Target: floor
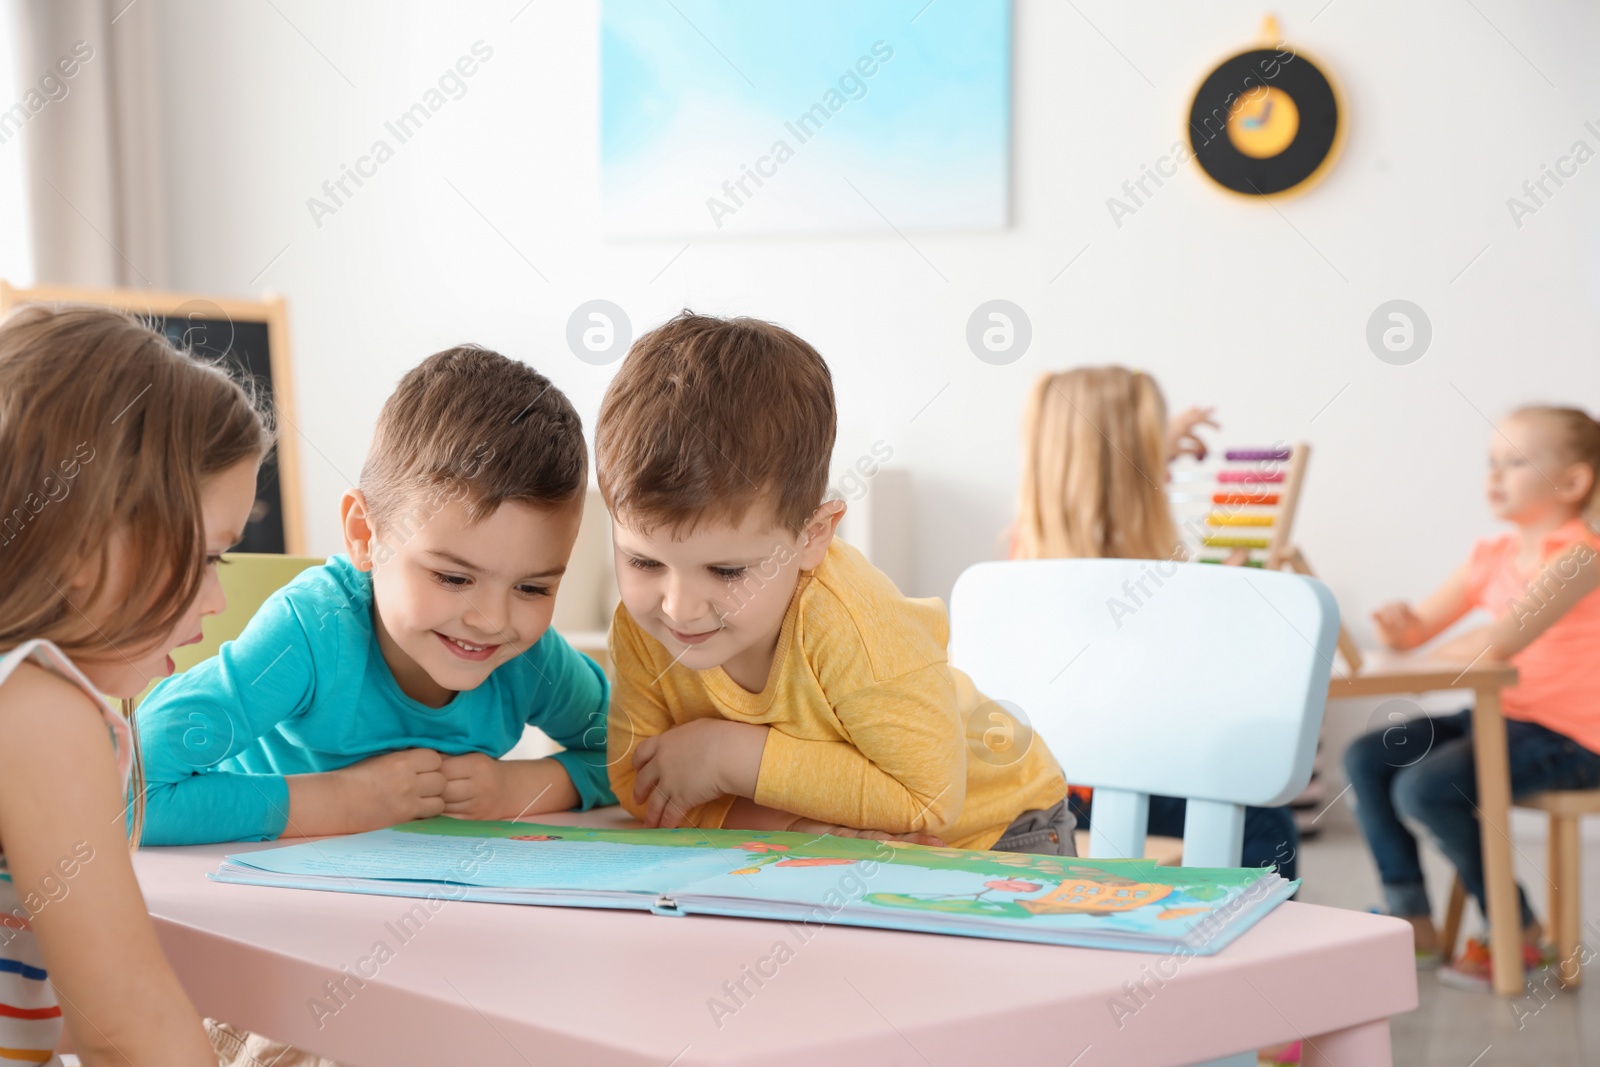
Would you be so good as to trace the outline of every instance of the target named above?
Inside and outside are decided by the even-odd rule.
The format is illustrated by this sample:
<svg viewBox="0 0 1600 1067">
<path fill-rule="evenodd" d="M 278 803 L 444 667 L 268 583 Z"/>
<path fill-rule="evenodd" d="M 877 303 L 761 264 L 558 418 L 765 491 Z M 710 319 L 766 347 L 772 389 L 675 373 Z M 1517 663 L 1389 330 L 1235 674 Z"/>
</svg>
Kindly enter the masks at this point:
<svg viewBox="0 0 1600 1067">
<path fill-rule="evenodd" d="M 1432 973 L 1419 973 L 1419 1009 L 1392 1021 L 1394 1067 L 1600 1067 L 1600 845 L 1586 841 L 1583 886 L 1584 943 L 1596 959 L 1585 971 L 1583 987 L 1573 992 L 1561 991 L 1551 972 L 1534 980 L 1549 983 L 1514 1001 L 1442 986 Z M 1354 828 L 1337 828 L 1303 844 L 1301 855 L 1302 901 L 1364 910 L 1381 902 L 1378 878 L 1362 841 Z M 1545 843 L 1540 837 L 1516 839 L 1518 876 L 1542 919 L 1544 912 Z M 1440 915 L 1449 886 L 1450 868 L 1436 852 L 1424 859 L 1428 882 Z M 1469 904 L 1466 932 L 1475 933 L 1482 927 L 1475 908 Z"/>
</svg>

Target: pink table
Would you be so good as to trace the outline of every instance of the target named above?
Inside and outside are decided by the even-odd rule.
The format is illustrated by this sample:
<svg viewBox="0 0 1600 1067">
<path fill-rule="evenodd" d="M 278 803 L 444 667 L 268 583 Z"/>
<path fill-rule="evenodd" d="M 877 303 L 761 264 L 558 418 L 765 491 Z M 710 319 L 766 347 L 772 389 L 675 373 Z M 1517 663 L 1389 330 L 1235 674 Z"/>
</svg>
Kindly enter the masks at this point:
<svg viewBox="0 0 1600 1067">
<path fill-rule="evenodd" d="M 1399 920 L 1306 904 L 1286 903 L 1216 957 L 1188 959 L 841 927 L 810 928 L 760 921 L 409 899 L 225 885 L 206 880 L 224 854 L 268 845 L 141 849 L 134 861 L 164 949 L 199 1011 L 353 1065 L 692 1065 L 950 1065 L 1033 1062 L 1095 1067 L 1187 1064 L 1309 1035 L 1306 1064 L 1389 1066 L 1388 1018 L 1417 1006 L 1410 927 Z M 544 820 L 620 826 L 621 808 Z"/>
</svg>

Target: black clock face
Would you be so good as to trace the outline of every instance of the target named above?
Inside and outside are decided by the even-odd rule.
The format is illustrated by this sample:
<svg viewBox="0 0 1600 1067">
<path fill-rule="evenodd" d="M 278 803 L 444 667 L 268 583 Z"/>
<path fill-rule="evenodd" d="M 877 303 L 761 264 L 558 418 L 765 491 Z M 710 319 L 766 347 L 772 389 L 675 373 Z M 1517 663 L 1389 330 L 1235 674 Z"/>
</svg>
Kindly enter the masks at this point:
<svg viewBox="0 0 1600 1067">
<path fill-rule="evenodd" d="M 1262 196 L 1287 192 L 1308 182 L 1330 163 L 1339 141 L 1340 112 L 1336 92 L 1328 79 L 1307 57 L 1267 47 L 1236 54 L 1219 65 L 1206 77 L 1194 97 L 1189 120 L 1190 144 L 1204 172 L 1224 188 L 1243 195 Z"/>
</svg>

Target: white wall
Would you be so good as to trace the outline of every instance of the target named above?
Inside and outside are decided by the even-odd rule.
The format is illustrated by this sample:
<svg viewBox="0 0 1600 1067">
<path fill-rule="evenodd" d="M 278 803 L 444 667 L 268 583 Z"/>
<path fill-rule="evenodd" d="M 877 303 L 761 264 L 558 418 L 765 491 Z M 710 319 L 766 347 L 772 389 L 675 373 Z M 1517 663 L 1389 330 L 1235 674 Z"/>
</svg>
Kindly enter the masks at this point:
<svg viewBox="0 0 1600 1067">
<path fill-rule="evenodd" d="M 1017 413 L 1029 381 L 1043 369 L 1118 360 L 1158 376 L 1172 404 L 1216 403 L 1230 444 L 1306 439 L 1316 447 L 1299 540 L 1359 627 L 1380 598 L 1423 595 L 1493 526 L 1478 494 L 1491 417 L 1535 398 L 1600 406 L 1600 360 L 1596 360 L 1600 163 L 1590 163 L 1518 230 L 1505 201 L 1580 138 L 1600 150 L 1600 72 L 1600 14 L 1583 2 L 1312 0 L 1277 7 L 1285 36 L 1321 59 L 1344 84 L 1351 133 L 1342 160 L 1318 189 L 1276 207 L 1224 198 L 1188 166 L 1117 229 L 1105 201 L 1182 136 L 1188 92 L 1213 61 L 1254 39 L 1262 5 L 1234 0 L 1129 4 L 1019 0 L 1014 13 L 1013 224 L 1007 231 L 851 238 L 614 243 L 599 240 L 596 4 L 563 2 L 390 6 L 146 0 L 161 5 L 175 287 L 239 295 L 279 289 L 290 297 L 312 547 L 336 549 L 336 500 L 358 472 L 376 412 L 398 376 L 431 351 L 469 339 L 536 364 L 570 394 L 590 427 L 612 367 L 589 367 L 565 348 L 564 323 L 577 304 L 601 296 L 625 307 L 637 329 L 685 307 L 780 320 L 818 345 L 835 371 L 841 410 L 840 467 L 886 440 L 916 484 L 916 593 L 944 595 L 965 565 L 997 555 L 1014 500 Z M 449 104 L 339 212 L 315 226 L 305 204 L 480 37 L 495 50 L 462 99 Z M 1019 303 L 1033 319 L 1033 349 L 1007 368 L 981 364 L 964 345 L 965 320 L 978 303 L 999 296 Z M 1396 296 L 1421 303 L 1435 326 L 1432 351 L 1411 367 L 1381 364 L 1363 342 L 1369 312 Z"/>
<path fill-rule="evenodd" d="M 20 286 L 33 282 L 30 220 L 23 162 L 24 135 L 15 134 L 0 143 L 0 277 Z M 35 84 L 43 72 L 24 71 L 17 55 L 17 13 L 15 0 L 0 0 L 0 110 L 9 110 Z"/>
</svg>

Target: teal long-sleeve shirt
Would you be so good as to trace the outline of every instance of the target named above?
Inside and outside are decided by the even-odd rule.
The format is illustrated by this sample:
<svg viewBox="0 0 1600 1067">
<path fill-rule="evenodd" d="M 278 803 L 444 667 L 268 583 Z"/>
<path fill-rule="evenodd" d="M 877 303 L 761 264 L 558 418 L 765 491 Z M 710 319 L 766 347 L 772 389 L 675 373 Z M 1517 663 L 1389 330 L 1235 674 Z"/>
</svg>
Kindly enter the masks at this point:
<svg viewBox="0 0 1600 1067">
<path fill-rule="evenodd" d="M 494 670 L 483 684 L 433 709 L 403 694 L 380 651 L 372 622 L 372 578 L 341 555 L 303 573 L 267 600 L 237 640 L 225 643 L 217 656 L 161 683 L 139 707 L 136 716 L 147 788 L 143 844 L 172 845 L 278 838 L 287 826 L 287 775 L 334 770 L 375 755 L 411 748 L 430 748 L 448 756 L 478 751 L 498 759 L 518 743 L 525 724 L 538 727 L 566 749 L 554 756 L 569 774 L 584 809 L 616 802 L 607 782 L 605 725 L 610 686 L 598 665 L 550 629 L 528 650 Z"/>
</svg>

